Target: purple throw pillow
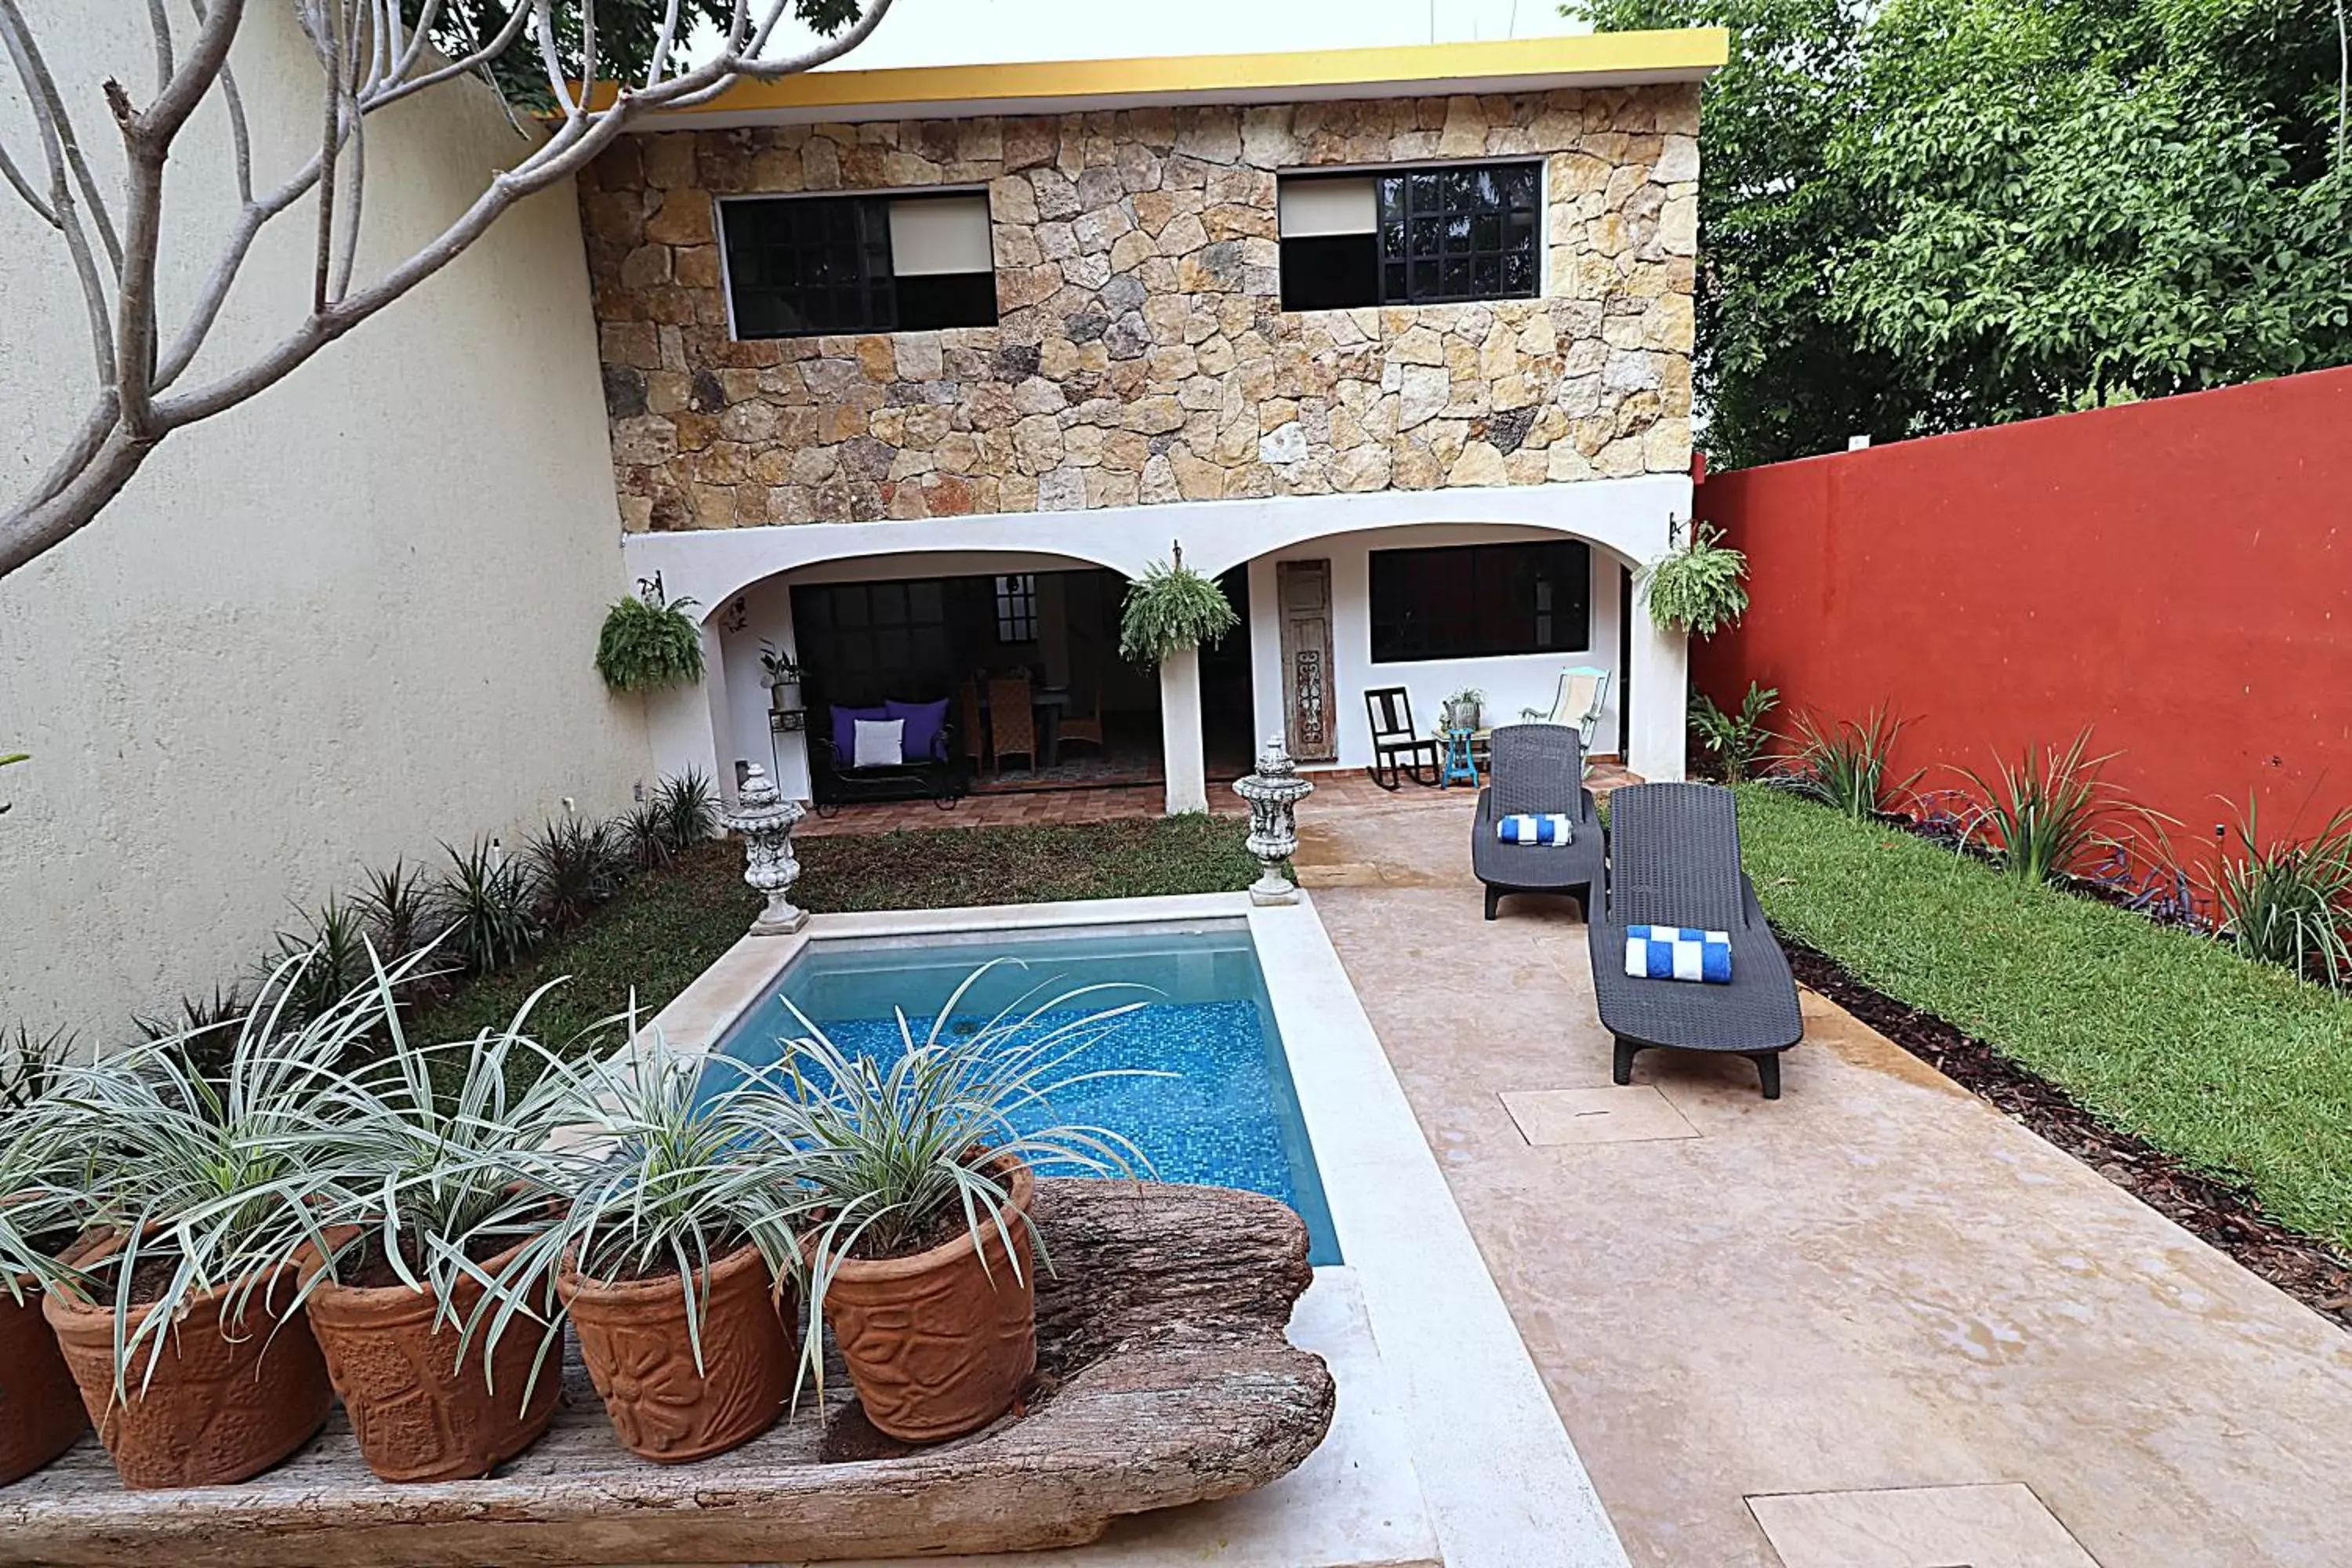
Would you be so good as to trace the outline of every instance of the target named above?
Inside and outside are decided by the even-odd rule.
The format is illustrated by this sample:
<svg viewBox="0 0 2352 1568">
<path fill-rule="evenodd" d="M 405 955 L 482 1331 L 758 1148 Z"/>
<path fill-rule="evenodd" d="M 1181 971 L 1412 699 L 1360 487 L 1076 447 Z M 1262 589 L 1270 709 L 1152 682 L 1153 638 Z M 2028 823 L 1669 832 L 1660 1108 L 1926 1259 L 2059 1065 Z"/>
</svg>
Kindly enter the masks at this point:
<svg viewBox="0 0 2352 1568">
<path fill-rule="evenodd" d="M 890 700 L 884 704 L 887 718 L 905 721 L 903 735 L 904 755 L 910 761 L 920 759 L 944 760 L 943 734 L 950 700 L 943 699 L 935 702 L 908 703 Z"/>
<path fill-rule="evenodd" d="M 892 716 L 881 706 L 853 708 L 836 704 L 831 707 L 832 737 L 836 755 L 836 766 L 846 768 L 850 766 L 855 756 L 855 725 L 856 721 L 881 721 Z"/>
</svg>

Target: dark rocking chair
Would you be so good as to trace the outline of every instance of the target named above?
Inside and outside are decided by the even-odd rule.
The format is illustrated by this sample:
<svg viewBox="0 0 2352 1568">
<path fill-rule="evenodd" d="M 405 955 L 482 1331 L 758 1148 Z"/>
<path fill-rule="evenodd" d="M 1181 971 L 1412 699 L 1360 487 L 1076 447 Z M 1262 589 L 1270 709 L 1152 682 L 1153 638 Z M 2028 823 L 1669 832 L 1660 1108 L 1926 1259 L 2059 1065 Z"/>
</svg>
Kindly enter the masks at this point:
<svg viewBox="0 0 2352 1568">
<path fill-rule="evenodd" d="M 1435 784 L 1443 764 L 1437 740 L 1416 735 L 1408 691 L 1402 687 L 1369 689 L 1365 693 L 1374 760 L 1370 772 L 1373 782 L 1391 793 L 1401 788 L 1402 774 L 1409 773 L 1414 782 L 1427 785 Z"/>
</svg>

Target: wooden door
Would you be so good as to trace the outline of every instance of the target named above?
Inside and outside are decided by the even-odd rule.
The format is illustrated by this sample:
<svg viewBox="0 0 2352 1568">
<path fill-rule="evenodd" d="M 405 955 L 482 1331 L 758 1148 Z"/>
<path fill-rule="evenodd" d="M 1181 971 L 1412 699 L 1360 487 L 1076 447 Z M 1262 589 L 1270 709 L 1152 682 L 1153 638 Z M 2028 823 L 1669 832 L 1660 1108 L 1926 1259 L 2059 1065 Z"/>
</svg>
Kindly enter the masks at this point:
<svg viewBox="0 0 2352 1568">
<path fill-rule="evenodd" d="M 1277 596 L 1281 613 L 1280 637 L 1287 746 L 1294 758 L 1304 763 L 1337 761 L 1337 720 L 1332 690 L 1331 573 L 1328 559 L 1277 563 Z"/>
</svg>

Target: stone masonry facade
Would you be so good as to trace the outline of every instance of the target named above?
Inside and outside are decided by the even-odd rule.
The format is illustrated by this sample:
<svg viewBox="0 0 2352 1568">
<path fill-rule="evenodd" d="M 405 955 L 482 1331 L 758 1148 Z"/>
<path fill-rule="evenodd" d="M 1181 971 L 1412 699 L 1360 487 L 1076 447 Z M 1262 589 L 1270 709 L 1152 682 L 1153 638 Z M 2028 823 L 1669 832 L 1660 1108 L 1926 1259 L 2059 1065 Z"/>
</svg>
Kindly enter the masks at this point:
<svg viewBox="0 0 2352 1568">
<path fill-rule="evenodd" d="M 665 530 L 1096 508 L 1184 500 L 1541 483 L 1688 469 L 1699 89 L 1677 85 L 1507 96 L 1140 110 L 1068 115 L 649 133 L 616 143 L 580 181 L 619 490 L 626 526 Z M 991 206 L 1000 321 L 991 328 L 743 342 L 730 338 L 714 216 L 715 198 L 736 195 L 984 186 Z M 1540 299 L 1299 313 L 1279 309 L 1276 173 L 1305 168 L 1533 156 L 1547 162 L 1545 293 Z"/>
</svg>

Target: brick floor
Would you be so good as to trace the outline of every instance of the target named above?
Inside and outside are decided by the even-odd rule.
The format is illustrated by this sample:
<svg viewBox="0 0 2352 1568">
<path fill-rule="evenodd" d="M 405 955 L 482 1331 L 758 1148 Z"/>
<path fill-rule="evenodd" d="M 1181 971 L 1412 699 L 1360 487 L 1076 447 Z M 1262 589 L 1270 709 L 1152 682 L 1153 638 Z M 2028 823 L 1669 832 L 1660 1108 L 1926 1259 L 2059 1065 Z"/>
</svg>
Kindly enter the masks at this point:
<svg viewBox="0 0 2352 1568">
<path fill-rule="evenodd" d="M 1049 824 L 1078 824 L 1162 815 L 1165 805 L 1164 787 L 1157 784 L 973 795 L 943 811 L 929 800 L 846 805 L 830 818 L 811 814 L 794 832 L 801 837 L 886 833 L 890 831 Z M 1305 809 L 1310 812 L 1345 806 L 1388 809 L 1458 806 L 1469 796 L 1465 787 L 1444 790 L 1407 783 L 1394 794 L 1382 789 L 1360 769 L 1309 773 L 1317 790 Z M 1594 764 L 1589 783 L 1597 797 L 1637 778 L 1618 765 L 1603 763 Z M 1212 781 L 1208 790 L 1212 809 L 1221 815 L 1243 815 L 1246 809 L 1227 781 Z"/>
</svg>

